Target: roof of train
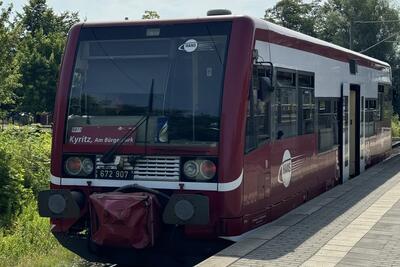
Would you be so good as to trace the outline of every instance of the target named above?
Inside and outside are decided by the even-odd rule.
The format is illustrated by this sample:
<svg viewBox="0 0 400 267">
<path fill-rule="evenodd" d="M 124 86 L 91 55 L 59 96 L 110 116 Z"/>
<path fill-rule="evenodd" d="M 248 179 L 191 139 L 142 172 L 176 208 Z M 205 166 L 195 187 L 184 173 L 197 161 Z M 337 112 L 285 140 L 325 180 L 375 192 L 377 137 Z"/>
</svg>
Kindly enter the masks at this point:
<svg viewBox="0 0 400 267">
<path fill-rule="evenodd" d="M 82 24 L 86 27 L 107 26 L 129 25 L 140 24 L 156 24 L 179 23 L 191 23 L 195 22 L 218 21 L 227 21 L 242 18 L 246 18 L 251 19 L 254 23 L 256 28 L 272 31 L 283 35 L 308 42 L 316 44 L 322 46 L 332 48 L 336 50 L 341 51 L 383 66 L 390 67 L 388 63 L 365 55 L 340 46 L 327 42 L 322 40 L 278 25 L 261 19 L 247 16 L 243 15 L 222 15 L 220 16 L 211 16 L 194 18 L 172 19 L 139 20 L 112 21 L 96 22 L 86 22 Z"/>
<path fill-rule="evenodd" d="M 256 27 L 259 28 L 275 32 L 291 37 L 309 42 L 328 47 L 348 53 L 365 59 L 382 65 L 390 67 L 388 63 L 368 56 L 354 51 L 328 42 L 293 30 L 291 30 L 282 26 L 263 20 L 262 19 L 252 18 L 255 23 Z"/>
</svg>

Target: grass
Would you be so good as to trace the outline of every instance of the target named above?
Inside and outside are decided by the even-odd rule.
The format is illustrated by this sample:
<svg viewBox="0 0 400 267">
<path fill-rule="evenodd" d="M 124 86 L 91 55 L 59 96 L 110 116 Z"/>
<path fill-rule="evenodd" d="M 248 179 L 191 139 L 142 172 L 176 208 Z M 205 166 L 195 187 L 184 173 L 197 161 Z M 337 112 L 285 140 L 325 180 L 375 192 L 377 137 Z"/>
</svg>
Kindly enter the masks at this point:
<svg viewBox="0 0 400 267">
<path fill-rule="evenodd" d="M 36 201 L 32 200 L 24 209 L 10 229 L 6 230 L 0 228 L 0 267 L 19 266 L 23 267 L 27 266 L 31 267 L 58 266 L 79 266 L 79 258 L 72 253 L 62 247 L 50 233 L 50 225 L 48 219 L 39 217 L 36 206 Z"/>
</svg>

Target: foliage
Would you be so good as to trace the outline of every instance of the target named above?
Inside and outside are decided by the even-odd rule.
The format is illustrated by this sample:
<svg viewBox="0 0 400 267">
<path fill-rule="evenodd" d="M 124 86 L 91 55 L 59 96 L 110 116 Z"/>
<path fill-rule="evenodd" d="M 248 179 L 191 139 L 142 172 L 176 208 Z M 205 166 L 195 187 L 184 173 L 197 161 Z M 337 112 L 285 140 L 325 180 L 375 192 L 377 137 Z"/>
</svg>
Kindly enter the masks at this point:
<svg viewBox="0 0 400 267">
<path fill-rule="evenodd" d="M 79 20 L 77 12 L 64 12 L 60 15 L 56 15 L 52 9 L 47 6 L 47 0 L 30 0 L 28 5 L 23 6 L 23 14 L 18 15 L 24 29 L 29 33 L 34 34 L 40 31 L 45 35 L 52 33 L 67 33 L 71 26 Z"/>
<path fill-rule="evenodd" d="M 398 114 L 397 114 L 392 117 L 391 125 L 392 127 L 392 135 L 393 137 L 397 137 L 400 138 L 400 118 Z"/>
<path fill-rule="evenodd" d="M 156 12 L 158 11 L 149 10 L 145 10 L 144 14 L 142 15 L 142 19 L 159 19 L 160 17 L 158 13 Z"/>
<path fill-rule="evenodd" d="M 33 113 L 53 111 L 58 72 L 65 43 L 68 30 L 75 23 L 79 21 L 77 13 L 73 13 L 65 12 L 60 15 L 56 15 L 52 9 L 47 6 L 46 0 L 30 0 L 28 4 L 23 7 L 23 13 L 18 15 L 20 25 L 24 30 L 22 33 L 17 53 L 15 58 L 19 64 L 19 70 L 21 75 L 20 82 L 22 86 L 16 92 L 19 98 L 19 103 L 18 110 Z"/>
<path fill-rule="evenodd" d="M 4 130 L 0 132 L 0 189 L 0 243 L 0 266 L 70 266 L 78 262 L 78 257 L 62 248 L 50 232 L 50 225 L 48 219 L 39 217 L 37 210 L 37 205 L 35 197 L 39 191 L 48 187 L 49 168 L 51 139 L 50 133 L 34 126 L 16 127 L 9 126 Z"/>
<path fill-rule="evenodd" d="M 306 3 L 301 0 L 281 0 L 272 8 L 266 10 L 265 15 L 265 19 L 269 21 L 277 23 L 285 27 L 298 31 L 302 32 L 309 35 L 315 36 L 314 23 L 316 16 L 317 11 L 320 0 L 315 0 L 310 3 Z"/>
<path fill-rule="evenodd" d="M 10 225 L 11 220 L 22 211 L 23 206 L 31 199 L 42 189 L 47 187 L 49 174 L 51 137 L 50 133 L 44 132 L 36 127 L 27 127 L 19 128 L 11 126 L 0 132 L 0 188 L 3 188 L 0 192 L 0 227 Z"/>
<path fill-rule="evenodd" d="M 33 113 L 53 111 L 58 72 L 66 38 L 68 31 L 73 24 L 79 21 L 78 13 L 74 12 L 64 12 L 60 14 L 56 14 L 52 9 L 47 6 L 46 0 L 29 0 L 27 4 L 23 7 L 23 13 L 14 13 L 12 5 L 4 6 L 0 0 L 0 113 L 0 117 L 4 118 L 6 114 L 15 111 Z"/>
<path fill-rule="evenodd" d="M 0 108 L 2 109 L 0 113 L 4 113 L 4 109 L 6 109 L 11 105 L 15 104 L 15 99 L 14 90 L 20 86 L 19 81 L 20 76 L 18 72 L 18 67 L 17 62 L 13 59 L 15 52 L 15 44 L 17 43 L 18 37 L 17 32 L 14 25 L 11 23 L 10 18 L 12 10 L 12 6 L 2 8 L 2 2 L 0 1 L 0 47 Z M 0 114 L 1 118 L 5 114 Z"/>
<path fill-rule="evenodd" d="M 45 111 L 49 112 L 53 110 L 57 80 L 58 71 L 64 46 L 65 38 L 64 33 L 50 33 L 45 35 L 43 30 L 40 29 L 35 32 L 35 35 L 28 34 L 23 40 L 20 45 L 16 57 L 20 65 L 19 68 L 21 75 L 20 81 L 23 86 L 16 91 L 20 101 L 18 110 L 30 112 L 34 114 Z"/>
<path fill-rule="evenodd" d="M 18 216 L 11 230 L 5 231 L 0 229 L 0 266 L 71 266 L 74 261 L 77 261 L 77 257 L 60 246 L 57 241 L 50 232 L 50 225 L 48 219 L 40 218 L 36 210 L 37 206 L 36 201 L 30 200 L 19 217 Z"/>
<path fill-rule="evenodd" d="M 399 17 L 398 10 L 390 6 L 390 1 L 386 0 L 328 0 L 322 7 L 320 12 L 319 31 L 318 36 L 323 39 L 346 47 L 350 47 L 350 30 L 352 39 L 351 48 L 356 51 L 362 51 L 383 40 L 397 33 L 400 29 Z M 366 51 L 365 54 L 386 61 L 393 61 L 395 54 L 395 48 L 392 42 L 383 42 L 378 45 Z M 396 40 L 393 37 L 390 41 Z M 384 21 L 393 21 L 389 23 Z"/>
</svg>

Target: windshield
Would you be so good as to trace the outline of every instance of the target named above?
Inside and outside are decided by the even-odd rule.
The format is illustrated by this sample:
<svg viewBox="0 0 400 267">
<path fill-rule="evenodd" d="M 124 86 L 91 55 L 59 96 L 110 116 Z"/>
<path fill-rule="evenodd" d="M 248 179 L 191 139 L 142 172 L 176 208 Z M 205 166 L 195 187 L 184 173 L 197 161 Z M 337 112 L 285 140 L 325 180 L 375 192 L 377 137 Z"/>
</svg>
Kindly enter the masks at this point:
<svg viewBox="0 0 400 267">
<path fill-rule="evenodd" d="M 147 131 L 144 124 L 124 143 L 159 143 L 194 144 L 216 144 L 219 138 L 220 113 L 225 61 L 231 24 L 227 22 L 215 22 L 211 23 L 183 24 L 155 26 L 137 26 L 90 28 L 83 28 L 80 34 L 79 48 L 77 52 L 69 101 L 65 144 L 105 144 L 114 143 L 145 116 L 148 116 Z"/>
</svg>

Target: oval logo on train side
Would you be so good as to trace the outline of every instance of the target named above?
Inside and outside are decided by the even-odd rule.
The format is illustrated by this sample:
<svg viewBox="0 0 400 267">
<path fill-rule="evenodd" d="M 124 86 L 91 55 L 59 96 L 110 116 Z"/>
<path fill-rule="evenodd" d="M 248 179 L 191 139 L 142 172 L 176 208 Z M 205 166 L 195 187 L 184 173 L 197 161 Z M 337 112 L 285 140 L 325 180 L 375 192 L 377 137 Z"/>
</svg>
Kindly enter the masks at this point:
<svg viewBox="0 0 400 267">
<path fill-rule="evenodd" d="M 197 49 L 198 45 L 198 42 L 194 39 L 189 39 L 183 44 L 178 47 L 178 50 L 185 51 L 189 53 L 193 52 Z"/>
<path fill-rule="evenodd" d="M 287 187 L 289 186 L 292 174 L 292 158 L 289 150 L 285 150 L 283 156 L 281 165 L 278 172 L 278 182 L 283 184 L 286 188 Z"/>
</svg>

